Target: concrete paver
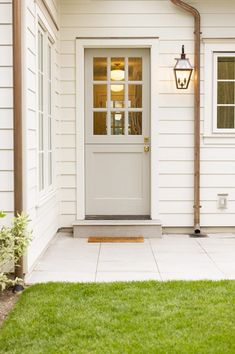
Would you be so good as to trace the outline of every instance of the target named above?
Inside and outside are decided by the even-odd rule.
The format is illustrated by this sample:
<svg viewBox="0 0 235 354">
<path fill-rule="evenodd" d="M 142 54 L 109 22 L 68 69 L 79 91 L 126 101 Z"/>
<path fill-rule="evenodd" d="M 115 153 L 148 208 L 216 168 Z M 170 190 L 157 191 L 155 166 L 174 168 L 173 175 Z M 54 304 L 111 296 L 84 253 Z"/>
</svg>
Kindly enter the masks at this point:
<svg viewBox="0 0 235 354">
<path fill-rule="evenodd" d="M 191 238 L 187 235 L 165 235 L 160 239 L 145 239 L 145 242 L 141 244 L 123 244 L 121 243 L 89 244 L 86 239 L 81 239 L 73 238 L 71 234 L 59 233 L 53 241 L 52 241 L 47 250 L 41 257 L 31 273 L 26 276 L 26 283 L 31 284 L 52 281 L 83 282 L 101 282 L 124 281 L 151 280 L 200 280 L 205 279 L 212 280 L 235 279 L 235 234 L 219 234 L 211 235 L 207 238 Z"/>
</svg>

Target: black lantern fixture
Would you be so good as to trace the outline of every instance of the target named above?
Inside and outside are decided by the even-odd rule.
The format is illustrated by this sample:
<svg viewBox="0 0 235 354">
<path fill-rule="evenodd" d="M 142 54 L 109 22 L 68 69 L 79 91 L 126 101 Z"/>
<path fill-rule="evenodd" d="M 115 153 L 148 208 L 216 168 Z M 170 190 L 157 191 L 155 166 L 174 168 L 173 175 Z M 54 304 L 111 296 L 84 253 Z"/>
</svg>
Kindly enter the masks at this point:
<svg viewBox="0 0 235 354">
<path fill-rule="evenodd" d="M 190 64 L 189 59 L 186 59 L 186 55 L 184 51 L 184 46 L 183 44 L 182 49 L 181 58 L 176 58 L 177 61 L 175 66 L 174 69 L 176 85 L 177 89 L 186 89 L 188 88 L 192 73 L 193 69 L 192 65 Z"/>
</svg>

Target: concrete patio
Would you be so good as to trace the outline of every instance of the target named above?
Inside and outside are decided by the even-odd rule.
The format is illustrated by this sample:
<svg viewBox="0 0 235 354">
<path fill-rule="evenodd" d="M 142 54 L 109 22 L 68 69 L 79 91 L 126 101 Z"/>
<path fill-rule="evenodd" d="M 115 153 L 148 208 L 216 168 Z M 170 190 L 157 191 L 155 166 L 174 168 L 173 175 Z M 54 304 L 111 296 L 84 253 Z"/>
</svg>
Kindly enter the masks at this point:
<svg viewBox="0 0 235 354">
<path fill-rule="evenodd" d="M 27 284 L 31 284 L 52 281 L 83 282 L 100 282 L 123 281 L 154 280 L 196 280 L 209 279 L 213 280 L 230 279 L 235 279 L 235 234 L 215 234 L 211 235 L 207 238 L 191 238 L 187 235 L 164 235 L 163 238 L 145 239 L 145 243 L 113 244 L 108 243 L 98 244 L 89 244 L 86 239 L 73 238 L 71 234 L 59 233 L 34 268 L 32 272 L 27 275 L 26 280 Z"/>
</svg>

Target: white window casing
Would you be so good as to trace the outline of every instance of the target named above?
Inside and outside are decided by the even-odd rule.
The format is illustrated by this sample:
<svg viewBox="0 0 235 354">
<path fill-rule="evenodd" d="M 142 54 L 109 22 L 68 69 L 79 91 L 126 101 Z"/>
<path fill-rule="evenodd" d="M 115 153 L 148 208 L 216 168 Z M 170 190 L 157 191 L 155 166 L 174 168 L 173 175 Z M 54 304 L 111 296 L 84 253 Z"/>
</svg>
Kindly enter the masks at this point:
<svg viewBox="0 0 235 354">
<path fill-rule="evenodd" d="M 217 107 L 222 106 L 226 106 L 231 107 L 231 104 L 224 105 L 220 105 L 217 101 L 218 93 L 218 81 L 225 81 L 223 80 L 218 80 L 217 75 L 218 69 L 217 71 L 218 58 L 223 57 L 235 57 L 235 40 L 221 40 L 204 40 L 204 94 L 205 98 L 204 111 L 204 134 L 203 136 L 205 144 L 210 144 L 235 145 L 235 129 L 233 128 L 226 129 L 218 128 L 217 121 Z"/>
<path fill-rule="evenodd" d="M 53 71 L 54 53 L 54 44 L 55 40 L 52 32 L 48 24 L 38 8 L 37 11 L 37 54 L 36 58 L 37 86 L 37 144 L 38 153 L 37 164 L 38 207 L 51 196 L 55 191 L 54 164 L 54 140 L 53 136 L 54 128 L 53 110 L 54 104 L 54 81 L 53 79 L 54 75 Z"/>
</svg>

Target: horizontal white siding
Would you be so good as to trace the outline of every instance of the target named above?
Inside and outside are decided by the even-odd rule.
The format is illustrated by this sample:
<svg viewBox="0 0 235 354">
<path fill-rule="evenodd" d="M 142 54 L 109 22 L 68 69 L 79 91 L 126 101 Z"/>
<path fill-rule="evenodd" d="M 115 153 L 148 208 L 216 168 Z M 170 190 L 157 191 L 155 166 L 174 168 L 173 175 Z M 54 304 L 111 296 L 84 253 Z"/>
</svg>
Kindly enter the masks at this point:
<svg viewBox="0 0 235 354">
<path fill-rule="evenodd" d="M 193 40 L 194 22 L 191 16 L 173 5 L 169 0 L 143 1 L 125 1 L 93 0 L 89 1 L 61 0 L 61 145 L 59 161 L 61 174 L 60 181 L 62 190 L 61 195 L 61 226 L 71 226 L 72 221 L 76 220 L 76 203 L 75 119 L 75 37 L 97 37 L 101 36 L 130 37 L 154 36 L 160 38 L 159 69 L 159 152 L 159 174 L 158 178 L 159 188 L 159 195 L 154 197 L 159 198 L 159 214 L 164 226 L 192 226 L 193 222 L 193 84 L 191 84 L 188 91 L 176 91 L 173 72 L 174 58 L 179 56 L 182 43 L 193 65 L 193 53 L 194 47 Z M 234 226 L 234 221 L 235 177 L 235 155 L 235 146 L 212 146 L 204 145 L 202 140 L 201 156 L 202 160 L 201 170 L 202 226 Z M 235 2 L 227 0 L 204 1 L 194 0 L 189 2 L 201 12 L 202 18 L 202 36 L 215 38 L 220 37 L 235 38 L 235 27 L 234 23 L 235 7 Z M 203 50 L 202 45 L 201 66 L 201 121 L 201 132 L 203 135 L 204 112 L 204 89 Z M 217 209 L 217 193 L 229 193 L 229 205 L 227 210 L 221 211 Z"/>
<path fill-rule="evenodd" d="M 50 10 L 53 17 L 57 24 L 58 26 L 59 24 L 59 10 L 60 0 L 46 0 L 46 2 Z"/>
<path fill-rule="evenodd" d="M 13 74 L 12 65 L 12 5 L 11 1 L 1 1 L 0 4 L 0 210 L 7 212 L 7 218 L 3 219 L 0 219 L 0 226 L 4 223 L 9 223 L 13 214 L 14 209 L 13 178 L 13 108 L 13 89 L 12 72 Z"/>
<path fill-rule="evenodd" d="M 57 162 L 57 157 L 55 156 L 55 192 L 43 201 L 39 199 L 38 190 L 38 173 L 37 158 L 38 154 L 37 139 L 38 128 L 37 109 L 37 95 L 36 64 L 37 31 L 36 2 L 33 0 L 26 0 L 25 5 L 25 35 L 26 39 L 25 48 L 26 52 L 25 59 L 25 65 L 26 69 L 25 78 L 26 104 L 26 115 L 27 119 L 25 125 L 26 134 L 25 138 L 26 142 L 26 170 L 25 183 L 26 207 L 32 221 L 31 226 L 33 230 L 33 240 L 29 248 L 27 256 L 27 269 L 29 270 L 46 247 L 58 229 L 59 223 L 59 209 L 57 177 L 58 173 Z M 39 1 L 40 8 L 51 27 L 56 37 L 56 41 L 54 45 L 55 49 L 55 53 L 53 65 L 53 70 L 55 86 L 53 94 L 55 102 L 59 101 L 56 96 L 59 95 L 58 89 L 59 73 L 59 53 L 58 55 L 59 39 L 58 34 L 47 12 Z M 59 106 L 55 103 L 54 110 L 54 126 L 53 139 L 56 144 L 56 132 L 58 131 L 59 113 Z M 56 1 L 52 0 L 48 3 L 54 16 L 57 15 L 56 5 Z M 58 151 L 57 146 L 55 146 L 55 154 Z"/>
</svg>

